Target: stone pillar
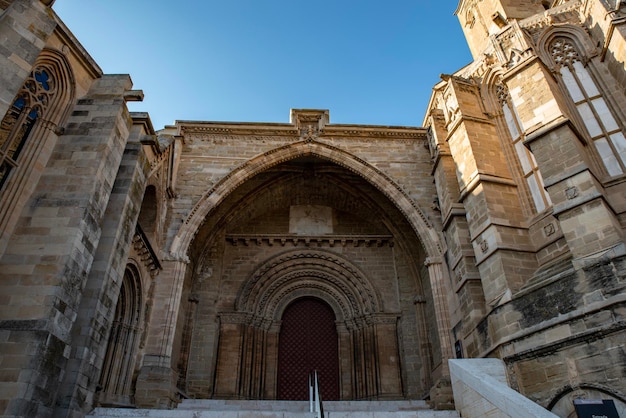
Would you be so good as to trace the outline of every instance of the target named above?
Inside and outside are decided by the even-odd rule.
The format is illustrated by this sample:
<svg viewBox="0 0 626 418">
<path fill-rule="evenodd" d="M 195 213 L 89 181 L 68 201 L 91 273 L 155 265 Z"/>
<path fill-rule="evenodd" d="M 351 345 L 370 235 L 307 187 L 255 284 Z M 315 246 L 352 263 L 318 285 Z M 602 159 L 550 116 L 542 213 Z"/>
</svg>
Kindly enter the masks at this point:
<svg viewBox="0 0 626 418">
<path fill-rule="evenodd" d="M 434 164 L 433 173 L 437 194 L 436 208 L 440 211 L 443 225 L 443 232 L 447 246 L 446 251 L 446 257 L 453 279 L 454 293 L 449 296 L 449 301 L 451 321 L 450 325 L 455 334 L 455 339 L 463 340 L 483 317 L 486 312 L 485 299 L 472 245 L 470 232 L 464 205 L 460 201 L 460 192 L 457 180 L 456 167 L 450 151 L 449 145 L 445 139 L 447 135 L 444 127 L 445 119 L 443 113 L 440 109 L 433 109 L 429 117 L 429 147 Z M 476 353 L 475 343 L 464 344 L 469 354 Z"/>
<path fill-rule="evenodd" d="M 394 314 L 385 315 L 381 314 L 377 314 L 374 318 L 375 340 L 376 355 L 378 374 L 378 399 L 399 399 L 403 397 L 402 388 L 402 383 L 398 345 L 397 325 L 398 317 Z"/>
<path fill-rule="evenodd" d="M 71 332 L 78 315 L 83 291 L 92 267 L 100 240 L 102 223 L 129 133 L 129 117 L 122 95 L 131 87 L 130 77 L 123 75 L 103 76 L 95 82 L 88 95 L 89 99 L 82 112 L 77 112 L 69 118 L 65 134 L 60 137 L 28 203 L 24 208 L 5 252 L 0 261 L 0 294 L 5 295 L 0 304 L 0 327 L 6 334 L 0 352 L 20 353 L 13 359 L 5 357 L 2 366 L 4 375 L 9 377 L 12 363 L 21 370 L 13 382 L 5 382 L 0 400 L 6 406 L 5 415 L 46 417 L 52 413 L 65 367 L 73 349 L 81 349 L 71 346 Z"/>
<path fill-rule="evenodd" d="M 169 408 L 174 406 L 178 401 L 176 393 L 177 373 L 174 368 L 172 356 L 176 328 L 180 307 L 183 285 L 187 271 L 188 260 L 182 257 L 178 259 L 163 260 L 163 272 L 155 280 L 152 311 L 147 331 L 147 338 L 144 359 L 136 384 L 136 403 L 138 407 L 157 408 Z"/>
<path fill-rule="evenodd" d="M 279 337 L 281 322 L 273 322 L 267 331 L 266 342 L 265 369 L 263 395 L 263 399 L 276 399 L 277 393 L 277 381 L 278 359 L 278 351 Z"/>
<path fill-rule="evenodd" d="M 528 231 L 516 184 L 510 172 L 495 125 L 485 112 L 477 86 L 473 81 L 451 76 L 444 76 L 445 85 L 440 88 L 445 114 L 447 141 L 454 163 L 460 194 L 459 199 L 465 209 L 473 248 L 482 283 L 486 304 L 494 306 L 507 302 L 514 293 L 523 286 L 538 266 Z"/>
<path fill-rule="evenodd" d="M 146 177 L 143 168 L 147 166 L 143 157 L 140 143 L 138 141 L 127 145 L 102 224 L 102 235 L 96 252 L 92 269 L 87 280 L 77 319 L 72 331 L 72 343 L 73 347 L 60 391 L 59 409 L 77 411 L 85 414 L 92 408 L 94 395 L 100 376 L 103 359 L 107 347 L 107 343 L 131 244 L 131 240 L 135 233 L 135 226 L 141 206 Z M 142 286 L 149 286 L 150 277 L 145 277 Z"/>
<path fill-rule="evenodd" d="M 246 323 L 249 321 L 248 314 L 233 312 L 231 313 L 220 313 L 220 334 L 215 377 L 214 394 L 215 398 L 228 399 L 238 399 L 240 382 L 241 370 L 242 352 L 245 332 L 247 327 Z"/>
<path fill-rule="evenodd" d="M 598 179 L 602 177 L 594 168 L 593 157 L 586 147 L 591 147 L 569 119 L 560 89 L 556 85 L 549 71 L 539 59 L 533 58 L 508 76 L 506 82 L 511 93 L 511 97 L 526 133 L 525 145 L 531 149 L 543 176 L 546 188 L 553 203 L 554 215 L 558 219 L 569 249 L 575 259 L 603 251 L 624 242 L 623 230 L 617 217 L 604 198 L 606 191 Z M 538 121 L 543 122 L 538 129 Z M 532 83 L 533 89 L 527 88 Z"/>
<path fill-rule="evenodd" d="M 605 190 L 586 162 L 577 145 L 579 141 L 570 123 L 563 119 L 561 123 L 557 124 L 546 132 L 540 132 L 535 135 L 529 135 L 525 143 L 532 149 L 544 177 L 546 187 L 554 206 L 554 215 L 558 219 L 569 249 L 575 259 L 598 253 L 624 243 L 623 230 L 615 213 L 604 198 Z M 556 172 L 560 167 L 564 171 Z"/>
<path fill-rule="evenodd" d="M 450 320 L 446 296 L 447 292 L 446 277 L 443 260 L 439 258 L 429 257 L 425 260 L 425 264 L 428 269 L 429 278 L 433 295 L 433 301 L 442 360 L 442 366 L 441 371 L 430 393 L 432 406 L 436 409 L 451 409 L 453 406 L 448 360 L 454 358 L 453 350 L 451 341 Z"/>
<path fill-rule="evenodd" d="M 446 275 L 442 258 L 429 257 L 425 260 L 425 264 L 428 269 L 429 278 L 433 295 L 433 300 L 440 347 L 442 355 L 442 361 L 444 364 L 442 372 L 442 376 L 449 376 L 449 372 L 447 364 L 447 359 L 454 358 L 454 354 L 451 343 L 450 320 L 446 296 L 448 289 L 446 285 Z"/>
<path fill-rule="evenodd" d="M 355 396 L 354 387 L 352 378 L 353 374 L 354 355 L 352 349 L 351 334 L 345 322 L 338 322 L 337 325 L 339 362 L 340 374 L 340 393 L 341 399 L 353 399 Z"/>
</svg>

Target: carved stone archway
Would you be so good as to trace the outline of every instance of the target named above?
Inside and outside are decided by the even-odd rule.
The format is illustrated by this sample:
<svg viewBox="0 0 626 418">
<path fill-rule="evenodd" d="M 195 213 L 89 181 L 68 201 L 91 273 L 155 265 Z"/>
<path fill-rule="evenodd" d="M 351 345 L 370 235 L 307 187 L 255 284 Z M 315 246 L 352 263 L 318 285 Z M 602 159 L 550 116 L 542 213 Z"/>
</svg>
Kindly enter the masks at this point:
<svg viewBox="0 0 626 418">
<path fill-rule="evenodd" d="M 340 395 L 342 399 L 393 399 L 402 397 L 402 389 L 398 349 L 397 323 L 399 314 L 383 311 L 380 299 L 367 276 L 347 260 L 335 254 L 319 250 L 293 250 L 269 260 L 259 267 L 241 289 L 237 299 L 236 311 L 220 313 L 220 330 L 216 379 L 216 398 L 274 399 L 277 395 L 278 340 L 283 312 L 290 303 L 299 298 L 312 297 L 322 300 L 333 309 L 336 319 L 340 358 Z"/>
</svg>

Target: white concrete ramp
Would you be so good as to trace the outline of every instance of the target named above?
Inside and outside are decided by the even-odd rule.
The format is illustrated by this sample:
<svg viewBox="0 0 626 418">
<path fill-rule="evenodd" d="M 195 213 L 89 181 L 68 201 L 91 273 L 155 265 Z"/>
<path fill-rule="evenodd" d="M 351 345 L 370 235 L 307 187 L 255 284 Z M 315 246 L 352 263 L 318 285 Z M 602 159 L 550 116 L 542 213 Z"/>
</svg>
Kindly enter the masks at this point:
<svg viewBox="0 0 626 418">
<path fill-rule="evenodd" d="M 87 417 L 100 418 L 144 417 L 151 418 L 251 418 L 257 417 L 272 418 L 311 418 L 315 415 L 309 412 L 309 401 L 268 401 L 264 400 L 254 401 L 226 400 L 184 400 L 177 409 L 171 410 L 139 409 L 97 408 Z M 455 411 L 436 411 L 429 409 L 427 404 L 423 401 L 332 401 L 324 402 L 324 417 L 330 418 L 459 418 L 459 414 Z"/>
</svg>

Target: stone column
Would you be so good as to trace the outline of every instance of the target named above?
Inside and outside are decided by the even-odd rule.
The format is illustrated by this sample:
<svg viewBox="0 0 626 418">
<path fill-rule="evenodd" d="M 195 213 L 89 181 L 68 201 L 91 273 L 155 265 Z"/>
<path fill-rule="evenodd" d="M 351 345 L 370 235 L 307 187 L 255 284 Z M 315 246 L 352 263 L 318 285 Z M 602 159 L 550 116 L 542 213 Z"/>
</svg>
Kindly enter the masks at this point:
<svg viewBox="0 0 626 418">
<path fill-rule="evenodd" d="M 265 357 L 265 374 L 263 392 L 264 399 L 275 399 L 277 395 L 277 381 L 278 359 L 278 351 L 279 337 L 281 322 L 280 321 L 272 323 L 267 332 L 266 338 Z"/>
<path fill-rule="evenodd" d="M 353 352 L 351 338 L 351 334 L 345 322 L 338 322 L 337 325 L 339 362 L 340 372 L 340 393 L 341 399 L 353 399 L 355 395 L 353 380 L 354 355 Z"/>
<path fill-rule="evenodd" d="M 218 398 L 235 399 L 239 399 L 239 386 L 241 374 L 242 360 L 242 353 L 245 334 L 249 320 L 248 315 L 249 314 L 234 312 L 220 314 L 220 332 L 214 390 L 214 396 Z"/>
<path fill-rule="evenodd" d="M 446 294 L 448 291 L 446 284 L 446 277 L 443 260 L 438 257 L 428 257 L 425 261 L 425 265 L 428 269 L 428 271 L 433 297 L 434 308 L 442 360 L 442 365 L 440 374 L 431 391 L 431 402 L 433 407 L 437 409 L 452 409 L 452 394 L 449 369 L 448 360 L 454 358 L 451 340 L 450 318 L 447 303 Z"/>
<path fill-rule="evenodd" d="M 177 373 L 173 367 L 172 356 L 177 321 L 179 315 L 182 292 L 187 270 L 188 259 L 182 257 L 163 261 L 163 271 L 155 280 L 152 312 L 148 326 L 144 360 L 136 384 L 136 403 L 138 407 L 167 408 L 174 406 L 177 402 L 176 393 Z"/>
<path fill-rule="evenodd" d="M 374 324 L 375 348 L 378 375 L 377 380 L 378 391 L 377 396 L 378 399 L 399 399 L 403 396 L 398 345 L 397 325 L 398 315 L 394 314 L 376 314 L 373 319 Z"/>
</svg>

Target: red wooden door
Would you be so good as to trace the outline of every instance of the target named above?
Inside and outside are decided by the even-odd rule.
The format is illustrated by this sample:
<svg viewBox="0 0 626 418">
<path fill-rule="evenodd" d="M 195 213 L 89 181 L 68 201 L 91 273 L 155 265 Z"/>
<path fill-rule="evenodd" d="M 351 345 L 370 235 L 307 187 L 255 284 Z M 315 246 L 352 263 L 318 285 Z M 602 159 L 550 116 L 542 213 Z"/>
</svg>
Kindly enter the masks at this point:
<svg viewBox="0 0 626 418">
<path fill-rule="evenodd" d="M 338 340 L 333 310 L 324 302 L 315 298 L 303 298 L 297 300 L 288 306 L 283 314 L 281 329 L 279 336 L 278 381 L 278 399 L 289 400 L 308 400 L 308 376 L 311 371 L 318 370 L 322 400 L 339 400 L 339 373 Z"/>
</svg>

